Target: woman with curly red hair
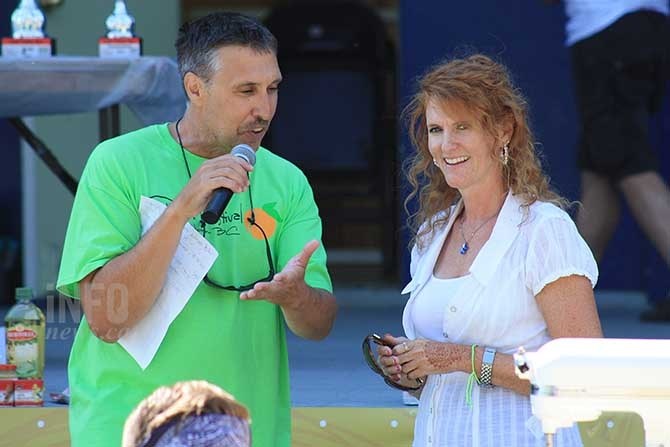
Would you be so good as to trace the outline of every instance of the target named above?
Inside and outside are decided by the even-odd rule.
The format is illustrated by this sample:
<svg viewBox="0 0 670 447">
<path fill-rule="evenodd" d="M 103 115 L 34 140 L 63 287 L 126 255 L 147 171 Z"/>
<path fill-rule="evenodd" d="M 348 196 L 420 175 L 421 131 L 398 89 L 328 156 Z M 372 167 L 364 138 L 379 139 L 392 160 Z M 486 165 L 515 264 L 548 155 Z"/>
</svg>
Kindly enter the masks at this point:
<svg viewBox="0 0 670 447">
<path fill-rule="evenodd" d="M 529 382 L 515 377 L 512 354 L 520 346 L 533 351 L 554 337 L 602 337 L 593 291 L 599 273 L 593 256 L 564 209 L 568 202 L 552 190 L 540 164 L 528 122 L 527 102 L 513 84 L 505 67 L 482 54 L 440 63 L 420 79 L 418 90 L 406 110 L 410 137 L 416 152 L 407 165 L 406 171 L 412 190 L 407 200 L 418 198 L 418 211 L 409 217 L 414 233 L 410 270 L 412 279 L 402 292 L 410 294 L 402 317 L 406 337 L 385 336 L 385 341 L 394 347 L 379 347 L 380 361 L 388 378 L 405 387 L 413 387 L 420 400 L 413 446 L 541 446 L 541 429 L 533 431 Z M 580 446 L 581 442 L 577 427 L 558 431 L 558 446 Z"/>
</svg>

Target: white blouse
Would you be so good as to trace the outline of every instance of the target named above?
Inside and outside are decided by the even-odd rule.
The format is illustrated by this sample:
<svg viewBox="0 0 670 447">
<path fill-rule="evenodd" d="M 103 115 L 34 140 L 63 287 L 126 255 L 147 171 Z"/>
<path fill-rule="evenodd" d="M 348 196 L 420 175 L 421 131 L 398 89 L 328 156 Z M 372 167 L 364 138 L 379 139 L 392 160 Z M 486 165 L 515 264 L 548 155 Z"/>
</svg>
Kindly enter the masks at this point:
<svg viewBox="0 0 670 447">
<path fill-rule="evenodd" d="M 457 292 L 449 301 L 449 310 L 442 312 L 442 329 L 452 343 L 493 347 L 500 353 L 512 355 L 520 345 L 528 351 L 536 350 L 550 339 L 545 322 L 535 299 L 544 286 L 562 277 L 576 274 L 586 276 L 595 287 L 598 274 L 596 263 L 589 248 L 579 234 L 573 222 L 565 212 L 550 203 L 536 202 L 524 211 L 518 198 L 509 193 L 504 203 L 489 239 L 480 250 Z M 415 425 L 414 446 L 467 447 L 496 447 L 502 445 L 524 447 L 544 446 L 541 430 L 536 430 L 537 420 L 532 417 L 529 398 L 500 387 L 488 388 L 473 387 L 472 409 L 465 404 L 465 391 L 468 374 L 460 372 L 429 376 L 421 396 Z M 418 338 L 413 315 L 418 297 L 426 291 L 426 285 L 431 277 L 437 258 L 455 219 L 464 206 L 461 201 L 453 207 L 448 223 L 436 229 L 430 242 L 420 251 L 414 246 L 409 269 L 412 279 L 401 293 L 411 293 L 403 313 L 403 326 L 408 339 Z M 582 446 L 577 427 L 558 430 L 556 444 L 562 446 Z"/>
<path fill-rule="evenodd" d="M 451 300 L 457 293 L 467 276 L 446 279 L 438 278 L 433 275 L 431 275 L 422 293 L 418 295 L 414 303 L 412 315 L 413 320 L 413 324 L 416 329 L 416 338 L 420 338 L 443 342 L 448 341 L 448 334 L 443 327 L 444 312 L 450 310 L 455 312 L 455 307 L 450 305 Z"/>
</svg>

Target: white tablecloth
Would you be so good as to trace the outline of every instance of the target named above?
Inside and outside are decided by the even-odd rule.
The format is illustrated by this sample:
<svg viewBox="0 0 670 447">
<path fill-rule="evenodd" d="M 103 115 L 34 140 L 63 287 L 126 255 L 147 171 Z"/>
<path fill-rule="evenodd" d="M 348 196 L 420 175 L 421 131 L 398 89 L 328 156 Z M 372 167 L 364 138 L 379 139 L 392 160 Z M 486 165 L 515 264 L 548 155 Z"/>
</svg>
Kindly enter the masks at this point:
<svg viewBox="0 0 670 447">
<path fill-rule="evenodd" d="M 183 114 L 186 104 L 185 96 L 175 61 L 166 57 L 147 57 L 125 60 L 101 59 L 97 57 L 81 57 L 57 56 L 52 58 L 30 59 L 13 59 L 0 57 L 0 117 L 30 116 L 93 111 L 117 104 L 126 104 L 145 125 L 175 120 Z"/>
</svg>

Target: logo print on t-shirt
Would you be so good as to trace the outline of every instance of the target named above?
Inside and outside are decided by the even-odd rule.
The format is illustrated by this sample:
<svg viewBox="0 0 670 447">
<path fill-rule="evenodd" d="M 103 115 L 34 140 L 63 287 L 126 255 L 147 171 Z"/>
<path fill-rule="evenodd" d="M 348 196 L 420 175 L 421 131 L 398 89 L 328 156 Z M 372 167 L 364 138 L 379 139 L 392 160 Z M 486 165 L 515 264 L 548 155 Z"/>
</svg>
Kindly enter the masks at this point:
<svg viewBox="0 0 670 447">
<path fill-rule="evenodd" d="M 252 226 L 248 221 L 251 215 L 251 209 L 244 212 L 241 203 L 238 208 L 225 209 L 218 221 L 214 224 L 206 226 L 204 230 L 205 236 L 239 236 L 243 222 L 247 232 L 256 239 L 263 240 L 263 236 L 260 230 L 256 226 Z M 254 213 L 256 222 L 264 231 L 268 239 L 272 237 L 276 231 L 277 223 L 283 221 L 275 207 L 277 202 L 265 203 L 261 208 L 254 208 Z M 167 205 L 169 205 L 174 199 L 163 195 L 153 195 L 149 197 Z M 191 219 L 191 225 L 200 232 L 202 223 L 198 214 Z"/>
<path fill-rule="evenodd" d="M 281 220 L 278 213 L 274 208 L 277 203 L 274 202 L 263 205 L 262 208 L 253 208 L 256 222 L 263 230 L 268 239 L 275 233 L 277 225 Z M 256 239 L 263 240 L 263 235 L 257 227 L 250 224 L 248 219 L 251 217 L 251 210 L 248 210 L 244 216 L 244 224 L 248 232 Z"/>
<path fill-rule="evenodd" d="M 239 236 L 241 232 L 243 211 L 241 204 L 238 209 L 226 209 L 216 223 L 205 227 L 204 232 L 204 236 Z M 198 232 L 202 232 L 202 223 L 200 215 L 195 215 L 190 221 L 191 224 Z M 168 205 L 172 203 L 173 199 L 163 195 L 153 195 L 149 197 L 156 200 L 164 204 Z"/>
</svg>

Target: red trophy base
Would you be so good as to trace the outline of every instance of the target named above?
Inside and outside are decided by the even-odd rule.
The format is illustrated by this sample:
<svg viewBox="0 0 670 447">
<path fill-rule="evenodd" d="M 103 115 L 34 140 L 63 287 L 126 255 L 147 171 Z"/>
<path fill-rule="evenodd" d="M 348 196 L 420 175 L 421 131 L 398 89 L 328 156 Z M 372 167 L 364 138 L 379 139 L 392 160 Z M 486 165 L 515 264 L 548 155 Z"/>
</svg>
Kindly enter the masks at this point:
<svg viewBox="0 0 670 447">
<path fill-rule="evenodd" d="M 46 37 L 44 38 L 2 38 L 1 43 L 3 57 L 20 58 L 30 58 L 51 57 L 55 52 L 55 46 L 54 39 Z"/>
<path fill-rule="evenodd" d="M 106 58 L 116 59 L 123 58 L 136 58 L 142 56 L 142 39 L 138 37 L 122 38 L 108 38 L 104 37 L 99 39 L 99 58 Z"/>
</svg>

